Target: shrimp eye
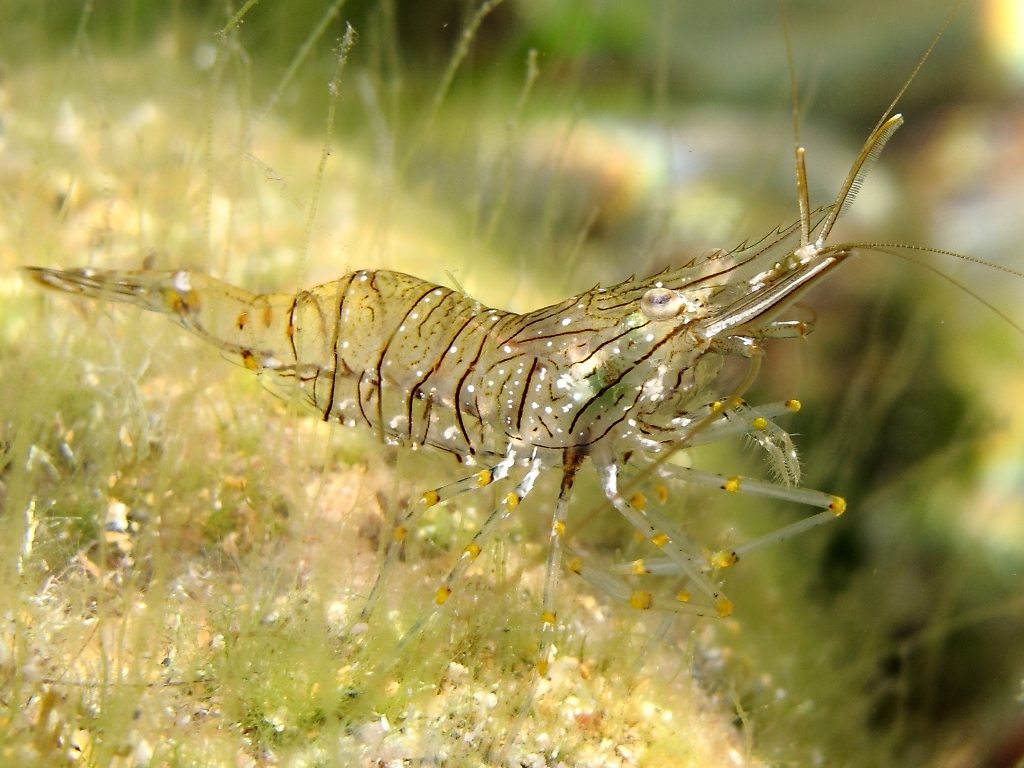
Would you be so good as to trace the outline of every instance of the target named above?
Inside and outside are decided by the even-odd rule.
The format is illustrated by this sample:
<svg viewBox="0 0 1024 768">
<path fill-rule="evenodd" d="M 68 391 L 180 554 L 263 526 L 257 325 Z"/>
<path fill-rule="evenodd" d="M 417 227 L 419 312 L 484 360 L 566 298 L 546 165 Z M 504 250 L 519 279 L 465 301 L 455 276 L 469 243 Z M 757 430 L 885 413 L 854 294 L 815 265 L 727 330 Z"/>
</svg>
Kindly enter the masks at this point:
<svg viewBox="0 0 1024 768">
<path fill-rule="evenodd" d="M 641 310 L 645 316 L 653 320 L 669 319 L 677 316 L 684 300 L 674 291 L 666 288 L 652 288 L 645 293 L 641 299 L 640 306 Z"/>
</svg>

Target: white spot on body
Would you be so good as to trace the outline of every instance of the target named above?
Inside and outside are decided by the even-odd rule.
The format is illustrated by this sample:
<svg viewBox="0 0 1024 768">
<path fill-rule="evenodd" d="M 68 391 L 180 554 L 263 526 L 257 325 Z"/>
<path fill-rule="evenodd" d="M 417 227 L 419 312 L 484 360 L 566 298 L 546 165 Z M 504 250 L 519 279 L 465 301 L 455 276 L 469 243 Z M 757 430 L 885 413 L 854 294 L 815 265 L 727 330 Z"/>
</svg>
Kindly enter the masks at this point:
<svg viewBox="0 0 1024 768">
<path fill-rule="evenodd" d="M 183 270 L 179 270 L 174 273 L 172 280 L 172 284 L 175 290 L 181 293 L 186 293 L 192 290 L 189 273 Z"/>
</svg>

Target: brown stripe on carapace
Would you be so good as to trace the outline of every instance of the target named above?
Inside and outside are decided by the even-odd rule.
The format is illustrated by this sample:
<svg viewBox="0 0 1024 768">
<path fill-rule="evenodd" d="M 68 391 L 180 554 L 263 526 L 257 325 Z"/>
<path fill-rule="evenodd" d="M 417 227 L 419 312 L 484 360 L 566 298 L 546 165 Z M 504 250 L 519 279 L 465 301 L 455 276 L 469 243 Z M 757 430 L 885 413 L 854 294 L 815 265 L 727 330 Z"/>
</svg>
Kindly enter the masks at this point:
<svg viewBox="0 0 1024 768">
<path fill-rule="evenodd" d="M 410 387 L 407 398 L 407 410 L 408 436 L 412 440 L 413 410 L 413 399 L 424 383 L 439 369 L 450 349 L 456 342 L 463 331 L 476 319 L 472 316 L 463 323 L 449 340 L 440 355 L 436 356 L 433 364 L 424 376 Z M 441 301 L 443 302 L 449 296 L 456 295 L 451 290 Z M 456 410 L 458 410 L 458 401 L 456 397 L 455 404 Z M 432 312 L 439 306 L 440 302 L 430 311 Z M 468 434 L 465 441 L 470 444 Z"/>
<path fill-rule="evenodd" d="M 539 310 L 527 315 L 519 316 L 513 316 L 518 320 L 528 320 L 518 325 L 510 336 L 498 340 L 495 346 L 501 347 L 512 342 L 529 328 L 562 314 L 567 307 L 580 301 L 582 297 L 578 296 L 558 304 Z"/>
<path fill-rule="evenodd" d="M 454 398 L 456 422 L 469 448 L 469 453 L 474 454 L 476 450 L 465 426 L 461 404 L 462 391 L 472 373 L 476 372 L 476 367 L 487 346 L 487 341 L 497 333 L 499 328 L 512 323 L 519 316 L 509 313 L 500 318 L 487 330 L 481 322 L 480 326 L 484 331 L 480 338 L 480 343 L 472 358 L 467 365 L 455 389 Z M 481 421 L 479 404 L 476 408 L 477 419 Z M 480 394 L 478 390 L 474 395 L 474 400 L 478 400 Z M 484 436 L 483 428 L 481 428 L 481 440 Z"/>
<path fill-rule="evenodd" d="M 578 422 L 585 412 L 593 405 L 608 391 L 619 384 L 623 378 L 635 368 L 640 363 L 648 359 L 662 346 L 676 335 L 671 333 L 655 344 L 643 355 L 635 360 L 631 366 L 625 367 L 621 373 L 595 393 L 593 397 L 589 400 L 578 410 L 570 424 L 570 433 L 574 432 Z"/>
<path fill-rule="evenodd" d="M 353 284 L 354 275 L 348 275 L 348 280 L 340 297 L 335 321 L 333 325 L 333 336 L 332 340 L 334 365 L 328 397 L 327 406 L 324 412 L 323 421 L 326 422 L 330 421 L 335 404 L 334 399 L 341 368 L 339 348 L 341 323 L 343 315 L 345 302 Z M 358 398 L 358 384 L 357 386 L 357 400 Z"/>
<path fill-rule="evenodd" d="M 520 399 L 517 410 L 516 427 L 517 431 L 522 429 L 522 419 L 526 402 L 529 394 L 532 378 L 538 367 L 538 359 L 534 357 L 529 372 L 525 378 L 523 387 L 520 395 Z"/>
<path fill-rule="evenodd" d="M 296 366 L 298 366 L 299 362 L 295 338 L 295 314 L 300 294 L 296 294 L 292 299 L 289 310 L 288 321 L 286 332 Z"/>
</svg>

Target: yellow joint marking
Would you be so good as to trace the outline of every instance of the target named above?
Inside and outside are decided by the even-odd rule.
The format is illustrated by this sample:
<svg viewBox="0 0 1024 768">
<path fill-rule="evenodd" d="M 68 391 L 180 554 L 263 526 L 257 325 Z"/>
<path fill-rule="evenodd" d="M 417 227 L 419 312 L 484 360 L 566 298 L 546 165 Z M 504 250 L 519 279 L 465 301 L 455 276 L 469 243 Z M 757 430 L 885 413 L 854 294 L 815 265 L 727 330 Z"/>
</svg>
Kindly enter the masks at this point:
<svg viewBox="0 0 1024 768">
<path fill-rule="evenodd" d="M 237 326 L 239 330 L 243 330 L 248 322 L 248 313 L 244 311 L 238 315 L 236 322 Z"/>
<path fill-rule="evenodd" d="M 435 605 L 443 605 L 449 598 L 452 593 L 452 589 L 446 585 L 438 589 L 435 595 Z"/>
<path fill-rule="evenodd" d="M 710 409 L 712 414 L 717 414 L 722 410 L 723 406 L 722 401 L 715 401 L 711 403 Z"/>
<path fill-rule="evenodd" d="M 733 613 L 734 607 L 732 601 L 725 597 L 719 597 L 716 601 L 715 606 L 719 617 L 724 618 L 729 616 Z"/>
<path fill-rule="evenodd" d="M 176 290 L 168 289 L 163 292 L 165 302 L 170 306 L 172 310 L 180 314 L 187 306 L 182 297 Z"/>
<path fill-rule="evenodd" d="M 642 511 L 646 508 L 646 498 L 644 494 L 638 491 L 639 492 L 634 493 L 629 502 L 632 506 Z"/>
<path fill-rule="evenodd" d="M 790 411 L 794 413 L 799 412 L 802 406 L 801 402 L 796 399 L 790 399 L 785 402 L 785 407 Z"/>
<path fill-rule="evenodd" d="M 560 538 L 564 536 L 566 531 L 566 524 L 562 521 L 555 521 L 552 528 L 553 532 L 556 536 Z"/>
<path fill-rule="evenodd" d="M 846 510 L 847 503 L 843 497 L 833 496 L 831 504 L 829 505 L 829 509 L 834 513 L 836 517 L 841 516 Z"/>
<path fill-rule="evenodd" d="M 720 550 L 711 555 L 711 564 L 716 568 L 727 568 L 734 564 L 739 560 L 738 556 L 734 551 L 728 550 Z"/>
<path fill-rule="evenodd" d="M 631 572 L 636 575 L 642 575 L 648 572 L 645 565 L 643 558 L 640 558 L 633 561 L 631 565 Z"/>
<path fill-rule="evenodd" d="M 740 491 L 741 485 L 741 479 L 738 475 L 733 477 L 728 478 L 721 487 L 724 490 L 731 493 L 736 493 Z"/>
<path fill-rule="evenodd" d="M 574 573 L 579 574 L 581 573 L 583 566 L 581 558 L 577 557 L 571 557 L 566 563 L 567 569 Z"/>
<path fill-rule="evenodd" d="M 660 504 L 665 504 L 669 498 L 669 490 L 667 486 L 663 484 L 659 484 L 655 486 L 655 494 Z"/>
<path fill-rule="evenodd" d="M 756 430 L 760 431 L 764 431 L 768 426 L 768 420 L 763 417 L 756 417 L 751 423 L 752 427 Z"/>
<path fill-rule="evenodd" d="M 248 350 L 242 350 L 241 353 L 242 361 L 245 367 L 250 370 L 253 371 L 259 370 L 260 366 L 252 352 Z"/>
<path fill-rule="evenodd" d="M 296 330 L 295 325 L 291 323 L 289 323 L 286 330 L 288 338 L 291 339 L 293 338 Z"/>
<path fill-rule="evenodd" d="M 633 608 L 639 610 L 645 610 L 650 609 L 653 603 L 653 596 L 651 592 L 643 590 L 636 590 L 629 595 L 629 605 Z"/>
<path fill-rule="evenodd" d="M 691 593 L 685 590 L 681 590 L 676 594 L 675 598 L 678 602 L 685 603 L 690 602 L 691 597 Z"/>
<path fill-rule="evenodd" d="M 476 479 L 477 487 L 483 487 L 489 485 L 492 481 L 492 472 L 485 468 L 476 474 Z"/>
<path fill-rule="evenodd" d="M 402 542 L 406 539 L 408 534 L 408 530 L 405 526 L 401 525 L 396 525 L 393 531 L 393 535 L 394 541 L 398 542 Z"/>
<path fill-rule="evenodd" d="M 539 675 L 543 677 L 547 675 L 549 668 L 549 664 L 547 660 L 542 659 L 537 661 L 536 667 Z"/>
<path fill-rule="evenodd" d="M 265 327 L 270 327 L 272 323 L 273 319 L 273 309 L 269 306 L 264 307 L 262 315 L 262 320 Z"/>
<path fill-rule="evenodd" d="M 542 623 L 549 625 L 554 625 L 556 620 L 556 613 L 549 611 L 544 611 L 541 616 Z"/>
<path fill-rule="evenodd" d="M 421 498 L 423 504 L 428 507 L 434 506 L 440 502 L 440 496 L 436 490 L 431 490 L 424 493 Z"/>
<path fill-rule="evenodd" d="M 659 548 L 662 548 L 669 543 L 670 539 L 668 535 L 663 532 L 659 532 L 650 539 L 652 544 Z"/>
<path fill-rule="evenodd" d="M 515 509 L 519 504 L 521 500 L 519 496 L 514 492 L 509 492 L 504 499 L 505 504 L 507 505 L 509 509 Z"/>
<path fill-rule="evenodd" d="M 470 558 L 475 559 L 479 556 L 481 552 L 481 548 L 476 542 L 471 542 L 465 547 L 464 551 Z"/>
</svg>

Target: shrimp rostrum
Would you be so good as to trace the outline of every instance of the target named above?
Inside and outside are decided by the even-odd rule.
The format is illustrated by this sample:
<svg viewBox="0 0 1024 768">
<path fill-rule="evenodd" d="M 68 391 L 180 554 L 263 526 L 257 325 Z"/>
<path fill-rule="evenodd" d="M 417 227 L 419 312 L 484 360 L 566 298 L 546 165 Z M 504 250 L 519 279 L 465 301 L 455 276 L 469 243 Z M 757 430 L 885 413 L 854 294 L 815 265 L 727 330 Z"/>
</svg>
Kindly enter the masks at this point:
<svg viewBox="0 0 1024 768">
<path fill-rule="evenodd" d="M 794 401 L 751 407 L 741 397 L 756 375 L 766 339 L 804 336 L 808 324 L 779 317 L 806 288 L 820 280 L 849 255 L 854 245 L 829 243 L 832 226 L 853 197 L 869 165 L 903 120 L 898 114 L 882 121 L 867 140 L 834 202 L 813 212 L 809 207 L 802 147 L 795 152 L 801 220 L 755 243 L 709 254 L 646 279 L 595 288 L 525 315 L 488 308 L 459 292 L 391 271 L 359 271 L 297 294 L 253 294 L 198 272 L 28 268 L 28 274 L 44 285 L 89 297 L 129 303 L 166 315 L 254 371 L 293 391 L 325 421 L 368 427 L 389 444 L 435 448 L 454 454 L 474 468 L 472 475 L 422 494 L 421 507 L 509 478 L 509 487 L 437 589 L 429 615 L 435 615 L 499 525 L 529 495 L 540 472 L 558 467 L 562 474 L 561 490 L 552 508 L 543 608 L 540 667 L 543 671 L 555 619 L 553 594 L 563 564 L 601 590 L 635 608 L 726 616 L 733 606 L 717 584 L 717 571 L 751 551 L 827 521 L 846 509 L 841 497 L 800 487 L 799 465 L 792 440 L 773 420 L 800 406 Z M 795 523 L 725 551 L 709 552 L 685 534 L 679 521 L 651 506 L 636 488 L 646 478 L 674 477 L 687 483 L 786 500 L 819 510 Z M 593 565 L 567 539 L 567 516 L 575 475 L 586 459 L 593 461 L 608 501 L 649 544 L 650 557 L 611 568 Z M 737 435 L 748 435 L 764 449 L 772 469 L 771 480 L 718 475 L 665 461 L 678 450 Z M 747 365 L 737 384 L 724 388 L 722 370 L 725 357 L 736 356 Z M 635 589 L 633 573 L 672 581 L 672 590 Z M 401 514 L 392 533 L 391 552 L 404 540 L 409 513 Z"/>
</svg>

